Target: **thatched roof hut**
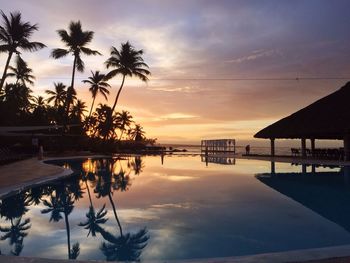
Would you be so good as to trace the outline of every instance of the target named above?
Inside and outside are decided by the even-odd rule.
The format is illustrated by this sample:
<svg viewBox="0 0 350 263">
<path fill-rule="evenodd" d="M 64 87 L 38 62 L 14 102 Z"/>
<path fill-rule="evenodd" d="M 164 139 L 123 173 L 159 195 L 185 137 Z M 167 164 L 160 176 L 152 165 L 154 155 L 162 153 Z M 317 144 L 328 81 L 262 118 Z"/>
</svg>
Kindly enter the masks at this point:
<svg viewBox="0 0 350 263">
<path fill-rule="evenodd" d="M 305 139 L 311 139 L 314 144 L 314 139 L 329 139 L 348 140 L 350 132 L 350 81 L 347 84 L 335 92 L 327 96 L 322 98 L 306 107 L 274 123 L 263 129 L 254 135 L 255 138 L 262 138 L 274 140 L 275 139 L 302 139 L 305 148 Z"/>
</svg>

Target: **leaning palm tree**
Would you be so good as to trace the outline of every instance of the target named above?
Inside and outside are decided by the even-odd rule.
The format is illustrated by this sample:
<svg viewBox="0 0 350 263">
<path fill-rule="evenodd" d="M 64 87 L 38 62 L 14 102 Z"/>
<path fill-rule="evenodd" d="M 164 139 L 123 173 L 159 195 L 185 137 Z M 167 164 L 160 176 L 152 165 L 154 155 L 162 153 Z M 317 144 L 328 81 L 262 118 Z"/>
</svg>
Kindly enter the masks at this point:
<svg viewBox="0 0 350 263">
<path fill-rule="evenodd" d="M 121 140 L 124 132 L 128 126 L 129 128 L 132 122 L 133 122 L 132 119 L 133 118 L 128 111 L 122 111 L 120 114 L 118 111 L 117 116 L 117 120 L 120 126 L 121 134 L 119 140 Z"/>
<path fill-rule="evenodd" d="M 4 85 L 8 68 L 13 54 L 15 53 L 19 54 L 19 49 L 32 52 L 39 50 L 47 46 L 39 42 L 30 42 L 30 38 L 34 32 L 38 29 L 37 23 L 33 25 L 28 22 L 23 22 L 21 17 L 21 13 L 17 12 L 10 13 L 9 17 L 5 15 L 4 11 L 0 11 L 2 18 L 3 22 L 0 26 L 0 53 L 4 52 L 8 53 L 8 57 L 5 66 L 0 83 L 0 93 Z"/>
<path fill-rule="evenodd" d="M 94 104 L 97 94 L 100 93 L 102 94 L 107 101 L 107 95 L 109 95 L 109 90 L 107 89 L 111 87 L 110 86 L 105 80 L 105 74 L 102 74 L 98 71 L 92 72 L 91 70 L 92 76 L 87 79 L 82 81 L 84 83 L 88 83 L 91 85 L 89 89 L 90 93 L 91 92 L 93 100 L 92 103 L 88 118 L 90 118 Z"/>
<path fill-rule="evenodd" d="M 71 84 L 67 91 L 66 105 L 66 121 L 68 120 L 68 116 L 70 107 L 73 102 L 74 84 L 75 74 L 75 70 L 82 72 L 84 71 L 84 63 L 81 57 L 82 54 L 89 55 L 101 55 L 98 51 L 85 47 L 92 41 L 94 33 L 93 31 L 83 31 L 80 21 L 75 22 L 71 21 L 69 27 L 69 32 L 62 29 L 57 31 L 62 41 L 65 45 L 66 49 L 59 48 L 52 50 L 51 55 L 54 59 L 58 59 L 67 56 L 68 54 L 72 54 L 74 58 L 73 65 Z"/>
<path fill-rule="evenodd" d="M 149 67 L 144 61 L 142 57 L 143 53 L 143 50 L 137 50 L 128 42 L 121 44 L 120 50 L 112 46 L 111 53 L 111 57 L 105 62 L 106 68 L 114 68 L 106 76 L 107 80 L 108 79 L 112 78 L 119 74 L 123 75 L 122 76 L 122 82 L 117 93 L 114 104 L 112 108 L 112 112 L 114 112 L 116 106 L 126 78 L 127 76 L 131 77 L 135 76 L 142 80 L 142 81 L 147 82 L 148 80 L 147 76 L 150 75 Z"/>
<path fill-rule="evenodd" d="M 16 65 L 15 67 L 9 66 L 8 69 L 12 72 L 7 73 L 6 76 L 7 77 L 15 77 L 16 79 L 16 84 L 20 83 L 23 85 L 29 84 L 32 85 L 34 84 L 35 77 L 36 76 L 32 75 L 33 70 L 32 69 L 28 67 L 27 63 L 19 56 L 17 56 L 16 61 Z"/>
</svg>

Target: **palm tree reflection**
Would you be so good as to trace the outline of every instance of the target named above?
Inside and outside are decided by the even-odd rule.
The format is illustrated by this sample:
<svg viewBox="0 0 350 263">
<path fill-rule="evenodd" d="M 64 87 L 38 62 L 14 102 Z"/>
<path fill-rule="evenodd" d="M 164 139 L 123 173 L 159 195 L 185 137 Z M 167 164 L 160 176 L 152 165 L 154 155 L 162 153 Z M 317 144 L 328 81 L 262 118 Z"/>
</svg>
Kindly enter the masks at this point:
<svg viewBox="0 0 350 263">
<path fill-rule="evenodd" d="M 128 233 L 124 235 L 118 236 L 120 237 L 110 236 L 105 240 L 109 242 L 102 242 L 100 249 L 105 256 L 107 261 L 139 261 L 142 251 L 146 247 L 149 236 L 146 228 L 140 230 L 134 234 Z"/>
<path fill-rule="evenodd" d="M 58 222 L 63 218 L 61 214 L 63 214 L 65 222 L 67 236 L 68 258 L 71 259 L 76 259 L 80 252 L 79 243 L 75 243 L 71 249 L 70 231 L 70 227 L 68 218 L 69 214 L 73 211 L 74 205 L 74 200 L 77 200 L 81 193 L 81 189 L 78 186 L 70 187 L 71 185 L 66 186 L 66 182 L 61 182 L 55 190 L 51 193 L 50 200 L 44 200 L 44 204 L 47 208 L 40 211 L 44 214 L 50 213 L 50 221 Z M 75 190 L 75 192 L 71 191 L 69 190 Z"/>
<path fill-rule="evenodd" d="M 96 165 L 97 167 L 97 178 L 94 192 L 97 194 L 97 198 L 108 197 L 112 207 L 113 212 L 119 228 L 119 235 L 115 235 L 100 226 L 108 220 L 103 217 L 108 213 L 104 211 L 105 205 L 96 215 L 94 210 L 90 208 L 87 214 L 88 220 L 84 223 L 79 224 L 90 230 L 93 236 L 93 231 L 99 232 L 105 241 L 102 242 L 100 249 L 108 261 L 139 261 L 142 250 L 146 247 L 149 236 L 146 228 L 144 228 L 135 233 L 124 233 L 118 216 L 116 207 L 112 197 L 113 191 L 127 191 L 131 185 L 130 178 L 131 168 L 137 174 L 142 171 L 143 165 L 141 157 L 135 157 L 135 161 L 130 163 L 128 160 L 128 166 L 129 170 L 125 170 L 122 166 L 122 160 L 97 161 Z M 120 165 L 118 174 L 113 172 L 118 170 L 117 162 Z M 88 167 L 96 167 L 94 166 L 85 166 Z"/>
<path fill-rule="evenodd" d="M 2 200 L 0 208 L 0 213 L 1 217 L 5 217 L 5 221 L 6 220 L 11 222 L 11 226 L 0 226 L 0 232 L 4 233 L 0 238 L 2 240 L 9 240 L 9 244 L 13 247 L 10 254 L 17 256 L 22 252 L 23 248 L 23 242 L 24 238 L 28 235 L 28 231 L 31 226 L 29 217 L 22 221 L 23 215 L 28 211 L 28 207 L 30 202 L 28 196 L 25 192 L 20 193 L 20 194 L 8 197 Z"/>
</svg>

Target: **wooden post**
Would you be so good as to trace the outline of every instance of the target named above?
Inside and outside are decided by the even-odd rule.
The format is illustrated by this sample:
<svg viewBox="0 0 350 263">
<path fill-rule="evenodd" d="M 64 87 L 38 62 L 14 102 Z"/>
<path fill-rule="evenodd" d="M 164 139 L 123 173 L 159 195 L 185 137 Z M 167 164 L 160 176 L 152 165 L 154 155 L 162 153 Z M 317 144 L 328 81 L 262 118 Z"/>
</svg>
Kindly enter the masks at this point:
<svg viewBox="0 0 350 263">
<path fill-rule="evenodd" d="M 271 143 L 271 156 L 274 157 L 275 155 L 275 138 L 272 138 L 270 139 Z"/>
<path fill-rule="evenodd" d="M 315 150 L 315 140 L 313 137 L 311 140 L 311 152 L 312 156 L 314 156 Z"/>
<path fill-rule="evenodd" d="M 301 144 L 302 158 L 306 158 L 306 139 L 304 138 L 301 139 Z"/>
<path fill-rule="evenodd" d="M 275 167 L 275 162 L 271 162 L 271 174 L 274 175 L 275 175 L 276 172 Z"/>
</svg>

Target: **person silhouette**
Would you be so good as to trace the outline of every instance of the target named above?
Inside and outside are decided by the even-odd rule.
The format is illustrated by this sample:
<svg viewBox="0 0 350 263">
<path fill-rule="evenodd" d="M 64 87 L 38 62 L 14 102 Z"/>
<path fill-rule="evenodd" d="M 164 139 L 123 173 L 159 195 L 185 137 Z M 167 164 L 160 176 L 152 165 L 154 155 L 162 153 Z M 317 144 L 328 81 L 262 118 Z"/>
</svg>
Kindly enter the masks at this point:
<svg viewBox="0 0 350 263">
<path fill-rule="evenodd" d="M 250 145 L 248 145 L 245 147 L 246 153 L 246 155 L 249 155 L 250 153 Z"/>
</svg>

